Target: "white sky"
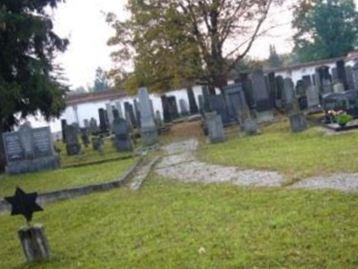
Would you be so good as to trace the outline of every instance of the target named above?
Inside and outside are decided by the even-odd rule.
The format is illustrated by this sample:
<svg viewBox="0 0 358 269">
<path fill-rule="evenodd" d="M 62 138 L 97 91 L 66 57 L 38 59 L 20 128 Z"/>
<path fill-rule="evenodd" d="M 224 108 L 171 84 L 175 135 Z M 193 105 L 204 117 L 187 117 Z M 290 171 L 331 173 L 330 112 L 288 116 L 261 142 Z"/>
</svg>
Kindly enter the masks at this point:
<svg viewBox="0 0 358 269">
<path fill-rule="evenodd" d="M 113 31 L 109 25 L 105 22 L 105 17 L 104 13 L 113 12 L 120 18 L 124 18 L 126 15 L 124 6 L 127 0 L 67 0 L 65 4 L 60 4 L 58 8 L 52 13 L 55 21 L 55 30 L 57 34 L 70 40 L 70 44 L 67 51 L 58 57 L 57 61 L 62 65 L 65 71 L 65 76 L 67 77 L 72 88 L 80 86 L 88 86 L 92 84 L 94 80 L 96 68 L 99 66 L 106 70 L 112 66 L 110 55 L 111 49 L 106 44 Z M 250 52 L 250 56 L 257 58 L 267 58 L 269 51 L 269 44 L 275 44 L 278 53 L 286 53 L 290 51 L 292 47 L 292 30 L 290 26 L 292 15 L 287 9 L 282 8 L 282 10 L 273 10 L 269 17 L 268 23 L 283 25 L 270 31 L 269 34 L 257 40 Z M 284 0 L 289 2 L 295 0 Z M 358 4 L 358 0 L 354 1 Z"/>
</svg>

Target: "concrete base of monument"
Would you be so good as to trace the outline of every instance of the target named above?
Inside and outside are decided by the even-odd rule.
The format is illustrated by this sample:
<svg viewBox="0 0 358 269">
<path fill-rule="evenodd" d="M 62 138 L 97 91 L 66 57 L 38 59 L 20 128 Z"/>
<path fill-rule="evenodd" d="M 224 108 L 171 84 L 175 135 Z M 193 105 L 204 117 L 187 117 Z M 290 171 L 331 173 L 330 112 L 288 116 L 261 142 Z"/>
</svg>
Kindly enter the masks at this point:
<svg viewBox="0 0 358 269">
<path fill-rule="evenodd" d="M 51 170 L 56 169 L 60 167 L 60 163 L 59 158 L 58 156 L 47 156 L 47 157 L 32 159 L 34 160 L 27 160 L 11 162 L 8 163 L 5 169 L 5 172 L 11 174 L 18 174 L 31 172 L 35 172 L 45 170 Z"/>
<path fill-rule="evenodd" d="M 141 133 L 142 142 L 145 147 L 152 146 L 158 143 L 159 139 L 158 136 L 158 132 L 156 127 L 155 125 L 152 127 L 142 127 L 140 131 Z"/>
<path fill-rule="evenodd" d="M 18 235 L 27 261 L 32 262 L 45 261 L 50 259 L 50 250 L 49 246 L 48 241 L 44 232 L 44 229 L 42 225 L 36 225 L 34 226 L 21 228 L 18 232 Z"/>
</svg>

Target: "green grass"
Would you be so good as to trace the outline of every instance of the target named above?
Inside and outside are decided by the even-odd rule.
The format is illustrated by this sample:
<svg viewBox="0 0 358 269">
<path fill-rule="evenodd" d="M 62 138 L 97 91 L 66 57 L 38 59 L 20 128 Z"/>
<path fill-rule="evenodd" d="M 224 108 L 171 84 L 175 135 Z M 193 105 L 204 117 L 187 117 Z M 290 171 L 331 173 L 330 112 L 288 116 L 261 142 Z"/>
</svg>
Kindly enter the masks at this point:
<svg viewBox="0 0 358 269">
<path fill-rule="evenodd" d="M 45 225 L 53 256 L 49 263 L 26 265 L 19 244 L 16 231 L 24 223 L 20 217 L 0 216 L 0 269 L 24 269 L 87 268 L 91 269 L 114 268 L 142 269 L 157 268 L 197 269 L 272 268 L 352 269 L 358 267 L 358 200 L 357 196 L 325 191 L 320 192 L 255 189 L 246 189 L 225 185 L 203 185 L 178 183 L 152 178 L 138 193 L 122 189 L 46 206 L 46 211 L 36 214 L 35 221 Z"/>
<path fill-rule="evenodd" d="M 293 179 L 298 179 L 316 175 L 323 175 L 338 172 L 358 172 L 358 132 L 336 135 L 328 135 L 318 127 L 310 129 L 300 134 L 294 134 L 290 132 L 289 125 L 287 121 L 280 122 L 264 128 L 262 134 L 258 136 L 248 137 L 240 137 L 236 134 L 224 143 L 213 145 L 204 145 L 199 153 L 199 157 L 204 161 L 226 165 L 238 166 L 244 168 L 268 169 L 282 172 L 287 176 Z"/>
<path fill-rule="evenodd" d="M 120 177 L 130 166 L 134 164 L 134 159 L 122 160 L 74 168 L 63 169 L 18 175 L 10 176 L 5 174 L 0 180 L 0 198 L 13 193 L 17 185 L 27 191 L 34 191 L 43 192 L 56 190 L 66 188 L 75 187 L 97 183 L 105 182 L 114 180 Z"/>
<path fill-rule="evenodd" d="M 61 142 L 56 142 L 56 147 L 60 149 L 61 166 L 64 167 L 80 165 L 83 165 L 100 161 L 111 160 L 119 158 L 124 158 L 132 156 L 132 153 L 128 152 L 118 152 L 112 144 L 111 140 L 107 138 L 104 141 L 104 154 L 102 155 L 98 152 L 93 150 L 91 145 L 87 148 L 82 144 L 82 154 L 77 156 L 67 156 L 66 145 Z"/>
</svg>

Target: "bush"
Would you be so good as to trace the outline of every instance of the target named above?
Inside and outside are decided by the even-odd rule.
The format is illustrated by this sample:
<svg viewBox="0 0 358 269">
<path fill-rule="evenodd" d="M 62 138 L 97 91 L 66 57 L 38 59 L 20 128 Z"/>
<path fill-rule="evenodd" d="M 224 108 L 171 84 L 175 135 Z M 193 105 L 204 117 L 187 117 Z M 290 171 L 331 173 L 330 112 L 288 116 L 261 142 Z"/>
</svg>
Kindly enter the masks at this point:
<svg viewBox="0 0 358 269">
<path fill-rule="evenodd" d="M 347 125 L 347 123 L 348 123 L 353 120 L 353 117 L 351 115 L 347 114 L 340 114 L 342 115 L 338 115 L 336 118 L 338 124 L 343 127 Z"/>
</svg>

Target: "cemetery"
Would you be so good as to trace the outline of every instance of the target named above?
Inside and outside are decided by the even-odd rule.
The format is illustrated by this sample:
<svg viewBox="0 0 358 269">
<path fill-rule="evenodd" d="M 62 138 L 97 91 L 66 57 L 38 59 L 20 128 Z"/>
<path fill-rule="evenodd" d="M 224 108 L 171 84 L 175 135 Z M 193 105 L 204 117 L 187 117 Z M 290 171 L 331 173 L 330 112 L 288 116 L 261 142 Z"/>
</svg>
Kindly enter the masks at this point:
<svg viewBox="0 0 358 269">
<path fill-rule="evenodd" d="M 110 55 L 114 67 L 110 70 L 96 69 L 93 85 L 77 88 L 64 82 L 61 68 L 54 64 L 53 54 L 66 51 L 69 41 L 56 35 L 49 12 L 67 4 L 57 0 L 35 1 L 31 3 L 19 1 L 17 8 L 5 2 L 0 11 L 0 51 L 0 269 L 111 268 L 189 268 L 336 268 L 349 269 L 358 268 L 358 58 L 356 30 L 347 42 L 342 34 L 336 39 L 343 43 L 323 47 L 322 42 L 335 42 L 336 37 L 326 40 L 316 32 L 309 41 L 300 35 L 311 29 L 295 29 L 315 25 L 302 21 L 333 13 L 332 18 L 351 15 L 339 26 L 358 21 L 358 15 L 353 2 L 299 1 L 289 9 L 290 4 L 279 1 L 190 1 L 148 2 L 128 1 L 126 8 L 129 16 L 118 19 L 116 14 L 104 11 L 107 26 L 114 30 L 106 45 L 114 48 Z M 293 36 L 284 35 L 296 45 L 285 54 L 278 54 L 274 45 L 270 45 L 270 56 L 266 59 L 252 58 L 248 51 L 261 49 L 254 45 L 264 31 L 261 24 L 269 20 L 271 5 L 279 11 L 284 8 L 294 17 L 291 28 L 299 31 Z M 224 44 L 230 40 L 237 46 L 246 35 L 250 38 L 227 55 Z M 30 39 L 17 20 L 28 18 Z M 83 75 L 92 68 L 83 58 L 80 70 Z M 98 39 L 99 33 L 92 27 L 93 35 Z M 316 35 L 323 39 L 314 44 Z M 86 58 L 96 58 L 86 51 Z"/>
</svg>

